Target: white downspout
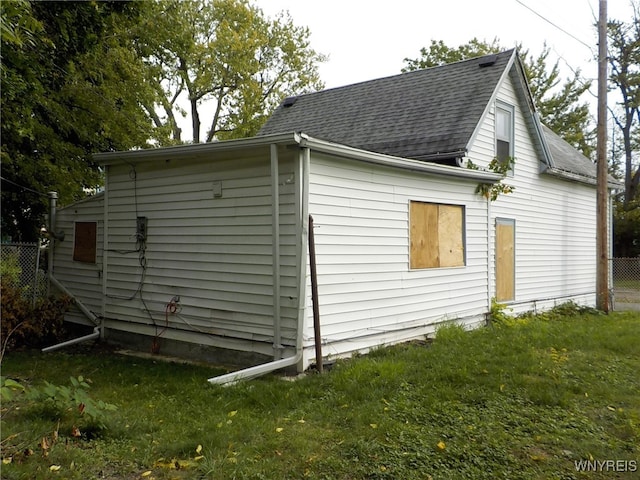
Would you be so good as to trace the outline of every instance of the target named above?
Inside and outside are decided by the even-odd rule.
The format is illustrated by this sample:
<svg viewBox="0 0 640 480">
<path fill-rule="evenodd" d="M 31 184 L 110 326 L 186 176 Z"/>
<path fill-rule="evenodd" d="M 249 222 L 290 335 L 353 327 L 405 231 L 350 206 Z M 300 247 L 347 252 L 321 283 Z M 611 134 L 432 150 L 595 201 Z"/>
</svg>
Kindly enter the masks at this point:
<svg viewBox="0 0 640 480">
<path fill-rule="evenodd" d="M 491 255 L 492 251 L 491 244 L 491 234 L 492 230 L 491 217 L 491 199 L 488 198 L 487 201 L 487 312 L 491 312 L 492 304 L 492 297 L 491 292 L 492 288 L 491 277 L 491 266 L 492 268 Z M 493 263 L 495 266 L 495 261 Z"/>
<path fill-rule="evenodd" d="M 271 178 L 272 216 L 272 266 L 273 288 L 273 318 L 274 338 L 273 342 L 274 356 L 274 360 L 280 360 L 283 347 L 281 343 L 281 320 L 280 283 L 280 229 L 279 190 L 279 160 L 276 144 L 270 144 Z"/>
<path fill-rule="evenodd" d="M 108 266 L 109 264 L 109 220 L 110 216 L 109 211 L 109 166 L 105 164 L 104 169 L 103 224 L 103 238 L 102 261 L 102 278 L 101 276 L 102 286 L 101 313 L 101 338 L 105 338 L 105 320 L 107 309 Z"/>
<path fill-rule="evenodd" d="M 300 174 L 298 178 L 298 200 L 302 209 L 296 213 L 301 216 L 299 242 L 299 269 L 297 337 L 296 342 L 296 354 L 290 357 L 251 367 L 238 371 L 210 378 L 207 381 L 214 384 L 229 386 L 241 381 L 258 377 L 280 369 L 289 367 L 297 364 L 302 360 L 303 350 L 303 331 L 306 312 L 306 271 L 307 267 L 306 252 L 308 229 L 308 202 L 309 180 L 310 153 L 308 148 L 303 148 L 301 154 L 302 160 L 299 165 Z"/>
<path fill-rule="evenodd" d="M 72 298 L 75 303 L 82 313 L 84 313 L 94 324 L 98 323 L 98 318 L 81 302 L 61 283 L 50 274 L 49 278 L 51 283 L 52 284 L 66 295 Z M 70 340 L 48 347 L 42 349 L 42 352 L 49 352 L 72 345 L 100 338 L 100 325 L 95 325 L 93 333 L 74 339 Z"/>
<path fill-rule="evenodd" d="M 52 285 L 72 299 L 82 313 L 90 319 L 95 326 L 93 333 L 74 339 L 69 340 L 52 346 L 43 348 L 41 352 L 48 352 L 79 343 L 99 338 L 100 336 L 100 326 L 96 325 L 98 318 L 63 285 L 53 276 L 54 256 L 54 247 L 56 239 L 60 239 L 64 238 L 64 234 L 55 234 L 57 200 L 58 196 L 57 192 L 48 192 L 50 203 L 49 225 L 48 227 L 50 239 L 48 262 L 48 294 Z"/>
<path fill-rule="evenodd" d="M 51 286 L 54 263 L 55 233 L 56 215 L 57 201 L 58 195 L 56 191 L 48 192 L 49 202 L 49 215 L 48 228 L 49 240 L 47 270 L 48 277 L 47 288 L 47 295 L 51 295 Z"/>
</svg>

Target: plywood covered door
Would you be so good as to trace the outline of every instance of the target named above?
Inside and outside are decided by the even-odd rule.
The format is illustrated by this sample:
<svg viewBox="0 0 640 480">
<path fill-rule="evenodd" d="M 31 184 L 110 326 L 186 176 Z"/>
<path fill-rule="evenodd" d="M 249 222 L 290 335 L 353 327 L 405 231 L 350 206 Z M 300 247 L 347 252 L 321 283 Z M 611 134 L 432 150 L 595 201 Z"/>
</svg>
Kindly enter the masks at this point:
<svg viewBox="0 0 640 480">
<path fill-rule="evenodd" d="M 509 301 L 515 300 L 515 220 L 511 219 L 496 219 L 496 239 L 495 243 L 496 255 L 495 253 L 496 263 L 495 277 L 496 283 L 496 292 L 495 297 L 498 302 Z"/>
</svg>

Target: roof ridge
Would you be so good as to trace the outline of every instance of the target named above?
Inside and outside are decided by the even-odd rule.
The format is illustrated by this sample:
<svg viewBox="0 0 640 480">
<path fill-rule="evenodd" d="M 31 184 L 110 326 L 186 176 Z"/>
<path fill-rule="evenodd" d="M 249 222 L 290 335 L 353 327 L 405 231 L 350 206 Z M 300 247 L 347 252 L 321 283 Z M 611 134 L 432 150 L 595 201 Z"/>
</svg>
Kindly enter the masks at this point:
<svg viewBox="0 0 640 480">
<path fill-rule="evenodd" d="M 367 80 L 364 80 L 339 86 L 328 88 L 312 92 L 308 92 L 297 94 L 289 95 L 285 98 L 294 98 L 306 97 L 319 94 L 353 87 L 361 85 L 365 85 L 392 79 L 399 77 L 423 73 L 427 71 L 431 71 L 443 68 L 447 68 L 464 63 L 473 61 L 477 61 L 482 58 L 489 57 L 494 55 L 505 56 L 511 56 L 512 52 L 517 49 L 514 46 L 514 48 L 503 50 L 499 52 L 486 54 L 460 60 L 453 62 L 425 68 L 403 72 Z"/>
</svg>

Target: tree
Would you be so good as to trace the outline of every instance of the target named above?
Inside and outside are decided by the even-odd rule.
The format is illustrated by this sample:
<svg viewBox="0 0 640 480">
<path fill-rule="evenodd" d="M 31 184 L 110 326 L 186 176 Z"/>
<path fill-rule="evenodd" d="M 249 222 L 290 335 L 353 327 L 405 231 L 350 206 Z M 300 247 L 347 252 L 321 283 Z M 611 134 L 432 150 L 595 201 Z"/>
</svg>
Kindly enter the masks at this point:
<svg viewBox="0 0 640 480">
<path fill-rule="evenodd" d="M 325 59 L 309 47 L 309 29 L 295 26 L 288 14 L 282 13 L 274 20 L 266 19 L 261 10 L 251 5 L 248 0 L 197 0 L 186 2 L 175 0 L 162 0 L 146 4 L 148 11 L 137 32 L 139 51 L 149 65 L 149 81 L 159 94 L 160 102 L 144 105 L 157 127 L 167 129 L 174 143 L 182 143 L 183 137 L 178 116 L 190 116 L 192 134 L 190 140 L 195 143 L 217 139 L 244 137 L 254 135 L 283 96 L 322 88 L 316 65 Z M 205 136 L 201 136 L 203 126 L 206 130 Z"/>
<path fill-rule="evenodd" d="M 25 241 L 35 240 L 47 206 L 45 192 L 53 190 L 59 193 L 61 204 L 86 196 L 85 189 L 93 189 L 101 183 L 101 175 L 96 165 L 91 162 L 90 154 L 94 152 L 147 146 L 152 126 L 140 104 L 145 97 L 152 94 L 144 85 L 141 66 L 122 31 L 137 20 L 138 7 L 134 2 L 32 2 L 19 0 L 2 3 L 2 93 L 2 235 Z"/>
<path fill-rule="evenodd" d="M 622 134 L 622 152 L 624 156 L 624 191 L 616 203 L 616 210 L 614 218 L 614 250 L 616 256 L 640 256 L 640 164 L 637 153 L 640 149 L 640 2 L 632 2 L 633 14 L 631 21 L 627 23 L 612 19 L 608 25 L 610 74 L 609 78 L 610 88 L 618 93 L 619 102 L 610 110 L 615 124 Z"/>
<path fill-rule="evenodd" d="M 619 93 L 621 101 L 611 110 L 613 119 L 622 134 L 625 162 L 624 177 L 625 181 L 624 206 L 628 207 L 629 203 L 636 199 L 640 182 L 640 170 L 634 160 L 634 154 L 640 147 L 640 2 L 634 6 L 634 18 L 628 23 L 614 20 L 609 22 L 608 28 L 610 45 L 609 59 L 610 69 L 610 85 Z"/>
<path fill-rule="evenodd" d="M 579 70 L 575 72 L 573 78 L 565 80 L 561 86 L 559 65 L 557 61 L 550 69 L 548 62 L 549 49 L 546 44 L 541 54 L 536 58 L 530 56 L 528 50 L 522 50 L 520 45 L 518 49 L 523 61 L 525 72 L 533 98 L 541 117 L 542 122 L 589 157 L 594 150 L 593 131 L 589 129 L 589 109 L 587 103 L 580 103 L 580 97 L 590 87 L 590 82 L 581 80 Z M 429 48 L 422 48 L 420 57 L 416 59 L 404 58 L 405 65 L 403 72 L 432 67 L 498 52 L 504 50 L 496 38 L 490 43 L 474 38 L 466 44 L 453 48 L 447 46 L 441 41 L 432 40 Z"/>
</svg>

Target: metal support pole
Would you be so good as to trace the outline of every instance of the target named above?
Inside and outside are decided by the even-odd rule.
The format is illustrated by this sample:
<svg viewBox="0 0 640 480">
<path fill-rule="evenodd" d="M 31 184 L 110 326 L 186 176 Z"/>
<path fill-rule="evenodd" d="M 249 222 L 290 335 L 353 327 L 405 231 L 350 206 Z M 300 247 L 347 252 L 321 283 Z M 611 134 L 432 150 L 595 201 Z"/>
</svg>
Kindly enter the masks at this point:
<svg viewBox="0 0 640 480">
<path fill-rule="evenodd" d="M 314 326 L 315 349 L 316 359 L 316 368 L 319 373 L 323 373 L 322 347 L 321 338 L 320 320 L 317 279 L 316 257 L 313 216 L 309 215 L 309 247 L 310 267 L 312 295 Z"/>
</svg>

